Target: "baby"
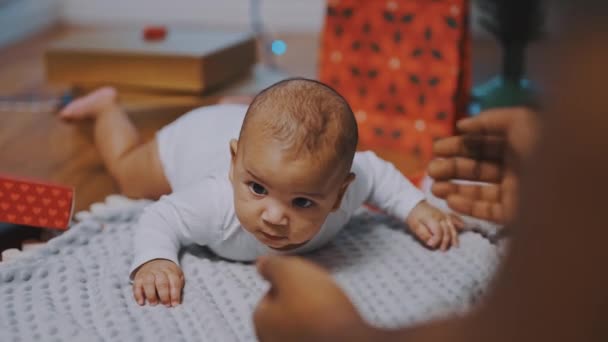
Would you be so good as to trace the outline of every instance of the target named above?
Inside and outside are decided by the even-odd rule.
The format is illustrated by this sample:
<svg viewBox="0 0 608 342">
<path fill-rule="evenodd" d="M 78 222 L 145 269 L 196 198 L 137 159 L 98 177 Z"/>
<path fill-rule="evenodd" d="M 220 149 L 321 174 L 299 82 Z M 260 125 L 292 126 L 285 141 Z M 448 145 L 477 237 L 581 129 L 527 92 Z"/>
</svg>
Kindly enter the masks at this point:
<svg viewBox="0 0 608 342">
<path fill-rule="evenodd" d="M 159 131 L 152 142 L 140 143 L 137 131 L 118 105 L 114 88 L 103 88 L 73 102 L 59 114 L 66 120 L 94 118 L 96 144 L 105 163 L 124 193 L 133 197 L 162 198 L 145 209 L 137 224 L 134 240 L 134 258 L 131 270 L 134 298 L 141 306 L 145 303 L 174 306 L 180 303 L 184 277 L 179 265 L 178 254 L 183 245 L 194 244 L 206 246 L 218 255 L 231 260 L 252 261 L 264 254 L 292 254 L 309 252 L 324 245 L 338 233 L 362 204 L 368 203 L 406 222 L 413 234 L 431 248 L 445 249 L 458 244 L 457 230 L 463 225 L 459 218 L 445 214 L 426 202 L 422 193 L 389 163 L 380 159 L 373 152 L 355 152 L 358 138 L 356 121 L 347 101 L 331 88 L 317 81 L 295 78 L 279 82 L 259 93 L 248 107 L 243 105 L 215 105 L 194 110 Z"/>
</svg>

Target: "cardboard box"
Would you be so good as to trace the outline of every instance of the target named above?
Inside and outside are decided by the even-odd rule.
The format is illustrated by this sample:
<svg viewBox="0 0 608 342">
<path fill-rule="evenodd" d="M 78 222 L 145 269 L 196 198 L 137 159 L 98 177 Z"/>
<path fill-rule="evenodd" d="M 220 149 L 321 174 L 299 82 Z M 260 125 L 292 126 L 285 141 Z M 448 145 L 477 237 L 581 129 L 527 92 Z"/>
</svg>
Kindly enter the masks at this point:
<svg viewBox="0 0 608 342">
<path fill-rule="evenodd" d="M 144 39 L 143 33 L 138 31 L 115 31 L 74 33 L 52 43 L 45 53 L 46 68 L 48 80 L 52 82 L 65 83 L 75 86 L 90 87 L 98 85 L 110 85 L 195 93 L 201 93 L 231 81 L 249 72 L 256 60 L 256 43 L 254 37 L 245 33 L 234 33 L 213 31 L 169 30 L 165 39 L 148 41 Z"/>
</svg>

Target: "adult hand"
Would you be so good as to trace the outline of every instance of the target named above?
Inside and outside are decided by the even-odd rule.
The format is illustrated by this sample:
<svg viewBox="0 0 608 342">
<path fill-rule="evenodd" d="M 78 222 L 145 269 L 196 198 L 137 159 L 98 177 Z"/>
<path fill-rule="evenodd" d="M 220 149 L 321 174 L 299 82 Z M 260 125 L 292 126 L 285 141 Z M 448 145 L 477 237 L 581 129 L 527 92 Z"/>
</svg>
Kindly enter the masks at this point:
<svg viewBox="0 0 608 342">
<path fill-rule="evenodd" d="M 262 342 L 277 341 L 347 341 L 370 340 L 377 330 L 365 323 L 345 294 L 335 283 L 327 272 L 312 263 L 297 257 L 264 257 L 259 259 L 257 264 L 259 273 L 270 282 L 270 289 L 260 302 L 254 313 L 254 322 L 258 337 Z"/>
<path fill-rule="evenodd" d="M 436 180 L 431 191 L 440 198 L 446 199 L 449 207 L 459 213 L 504 224 L 515 216 L 519 172 L 521 164 L 531 153 L 539 136 L 539 125 L 535 113 L 523 108 L 494 109 L 483 113 L 478 116 L 461 120 L 457 125 L 460 135 L 443 139 L 437 142 L 434 147 L 435 156 L 442 158 L 432 161 L 428 169 L 429 175 Z M 488 183 L 486 184 L 461 184 L 453 182 L 455 180 L 464 180 Z"/>
</svg>

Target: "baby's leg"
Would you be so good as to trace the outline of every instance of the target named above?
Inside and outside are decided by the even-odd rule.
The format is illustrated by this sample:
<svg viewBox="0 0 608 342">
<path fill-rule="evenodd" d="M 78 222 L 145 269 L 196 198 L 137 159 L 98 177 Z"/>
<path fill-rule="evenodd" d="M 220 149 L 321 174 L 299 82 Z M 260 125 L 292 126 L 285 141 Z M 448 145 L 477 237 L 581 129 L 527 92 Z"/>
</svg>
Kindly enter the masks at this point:
<svg viewBox="0 0 608 342">
<path fill-rule="evenodd" d="M 142 142 L 139 134 L 127 115 L 119 106 L 115 89 L 110 87 L 104 87 L 75 100 L 65 107 L 58 115 L 63 119 L 71 121 L 91 118 L 95 120 L 94 129 L 94 139 L 105 166 L 118 184 L 122 193 L 130 197 L 155 199 L 171 192 L 171 188 L 162 168 L 158 152 L 156 141 Z"/>
</svg>

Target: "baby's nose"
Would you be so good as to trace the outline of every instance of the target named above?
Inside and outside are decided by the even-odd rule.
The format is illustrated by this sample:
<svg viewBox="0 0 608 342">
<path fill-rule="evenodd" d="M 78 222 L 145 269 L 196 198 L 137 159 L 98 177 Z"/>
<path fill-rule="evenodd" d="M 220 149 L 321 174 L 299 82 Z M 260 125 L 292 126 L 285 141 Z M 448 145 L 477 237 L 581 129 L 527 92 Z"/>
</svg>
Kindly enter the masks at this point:
<svg viewBox="0 0 608 342">
<path fill-rule="evenodd" d="M 266 207 L 262 214 L 262 219 L 267 223 L 273 225 L 284 226 L 288 224 L 288 220 L 284 210 L 282 209 L 280 205 L 272 204 Z"/>
</svg>

